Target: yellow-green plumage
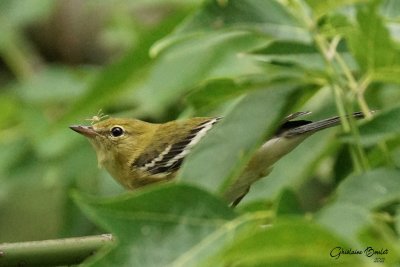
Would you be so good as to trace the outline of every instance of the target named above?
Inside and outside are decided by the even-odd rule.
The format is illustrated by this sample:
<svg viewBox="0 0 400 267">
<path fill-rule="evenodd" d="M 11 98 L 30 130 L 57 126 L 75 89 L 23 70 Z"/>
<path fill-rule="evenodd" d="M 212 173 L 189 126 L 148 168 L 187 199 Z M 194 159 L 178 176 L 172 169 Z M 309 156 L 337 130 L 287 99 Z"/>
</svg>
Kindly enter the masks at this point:
<svg viewBox="0 0 400 267">
<path fill-rule="evenodd" d="M 212 118 L 194 118 L 189 120 L 175 121 L 162 124 L 154 124 L 132 119 L 126 119 L 110 118 L 94 124 L 91 127 L 96 134 L 89 137 L 89 140 L 97 152 L 99 166 L 106 168 L 109 173 L 119 182 L 128 189 L 134 189 L 152 183 L 171 179 L 175 176 L 176 172 L 161 174 L 152 174 L 142 170 L 133 164 L 136 162 L 139 166 L 156 157 L 166 149 L 168 145 L 173 144 L 185 139 L 193 128 L 202 123 L 210 120 Z M 120 127 L 124 130 L 124 134 L 119 137 L 114 137 L 109 133 L 113 127 Z"/>
<path fill-rule="evenodd" d="M 194 118 L 169 122 L 161 124 L 155 124 L 133 119 L 125 119 L 111 118 L 99 121 L 91 126 L 71 126 L 72 129 L 86 136 L 94 147 L 96 151 L 99 165 L 105 167 L 110 174 L 119 182 L 128 189 L 135 189 L 152 183 L 171 180 L 176 174 L 185 157 L 191 150 L 207 133 L 220 118 L 207 118 Z M 335 117 L 315 122 L 300 120 L 291 120 L 310 112 L 298 112 L 288 116 L 271 139 L 267 140 L 253 156 L 241 175 L 228 187 L 223 196 L 227 202 L 236 205 L 248 191 L 250 187 L 254 182 L 268 174 L 275 162 L 293 149 L 309 136 L 318 131 L 339 124 L 341 118 Z M 363 113 L 353 113 L 353 118 L 363 118 Z M 236 142 L 227 137 L 227 142 Z"/>
</svg>

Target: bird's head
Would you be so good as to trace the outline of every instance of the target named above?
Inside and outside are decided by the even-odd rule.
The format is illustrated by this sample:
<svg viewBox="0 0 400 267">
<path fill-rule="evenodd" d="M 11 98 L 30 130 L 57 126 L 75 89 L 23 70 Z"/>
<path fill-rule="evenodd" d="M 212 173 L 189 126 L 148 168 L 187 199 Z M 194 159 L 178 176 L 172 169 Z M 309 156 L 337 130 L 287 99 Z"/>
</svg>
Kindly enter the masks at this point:
<svg viewBox="0 0 400 267">
<path fill-rule="evenodd" d="M 70 126 L 71 129 L 87 137 L 90 142 L 96 151 L 99 165 L 107 168 L 111 172 L 115 172 L 111 169 L 117 168 L 118 163 L 124 163 L 129 162 L 129 158 L 133 158 L 142 146 L 146 145 L 146 140 L 152 136 L 152 129 L 156 127 L 152 124 L 133 119 L 108 118 L 97 122 L 89 126 L 77 125 Z"/>
</svg>

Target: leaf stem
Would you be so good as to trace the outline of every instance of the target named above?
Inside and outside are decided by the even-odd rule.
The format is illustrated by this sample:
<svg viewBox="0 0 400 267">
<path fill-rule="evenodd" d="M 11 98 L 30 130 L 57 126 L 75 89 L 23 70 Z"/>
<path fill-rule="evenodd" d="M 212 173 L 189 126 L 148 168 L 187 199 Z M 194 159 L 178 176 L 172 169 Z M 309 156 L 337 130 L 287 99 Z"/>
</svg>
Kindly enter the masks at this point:
<svg viewBox="0 0 400 267">
<path fill-rule="evenodd" d="M 336 49 L 338 43 L 340 39 L 339 36 L 333 38 L 331 45 L 314 27 L 309 29 L 313 35 L 315 43 L 320 51 L 325 60 L 329 76 L 329 83 L 335 95 L 335 100 L 342 123 L 344 132 L 352 135 L 354 140 L 351 150 L 352 159 L 357 172 L 363 172 L 369 168 L 369 164 L 364 151 L 361 145 L 360 136 L 355 121 L 347 116 L 346 115 L 352 113 L 351 101 L 353 98 L 347 99 L 345 88 L 348 88 L 352 94 L 357 96 L 358 103 L 363 112 L 365 112 L 366 116 L 370 116 L 371 113 L 364 99 L 364 92 L 369 84 L 369 79 L 364 80 L 364 82 L 360 84 L 355 79 L 346 63 Z M 342 73 L 346 80 L 342 82 Z M 334 64 L 334 59 L 335 61 L 338 66 Z M 339 66 L 340 70 L 337 69 Z"/>
</svg>

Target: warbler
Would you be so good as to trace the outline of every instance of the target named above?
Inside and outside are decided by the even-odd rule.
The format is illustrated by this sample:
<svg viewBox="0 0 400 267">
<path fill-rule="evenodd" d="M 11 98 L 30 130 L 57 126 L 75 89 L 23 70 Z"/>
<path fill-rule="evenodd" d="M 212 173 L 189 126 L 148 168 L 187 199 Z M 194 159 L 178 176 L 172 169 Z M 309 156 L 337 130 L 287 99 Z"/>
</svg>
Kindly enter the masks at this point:
<svg viewBox="0 0 400 267">
<path fill-rule="evenodd" d="M 96 151 L 99 166 L 105 168 L 120 184 L 129 189 L 134 189 L 157 182 L 170 180 L 174 178 L 183 162 L 192 149 L 222 118 L 199 117 L 156 124 L 135 119 L 113 118 L 100 119 L 103 116 L 94 116 L 92 125 L 88 126 L 78 125 L 70 126 L 71 129 L 87 137 Z M 274 136 L 265 142 L 255 153 L 240 176 L 224 193 L 224 197 L 232 206 L 236 206 L 247 193 L 254 182 L 267 175 L 271 170 L 274 163 L 297 146 L 305 139 L 317 131 L 340 124 L 340 117 L 334 117 L 314 122 L 306 120 L 294 120 L 311 112 L 296 112 L 286 117 L 276 131 Z M 360 111 L 351 115 L 356 119 L 364 117 Z M 227 143 L 235 141 L 227 139 Z"/>
</svg>

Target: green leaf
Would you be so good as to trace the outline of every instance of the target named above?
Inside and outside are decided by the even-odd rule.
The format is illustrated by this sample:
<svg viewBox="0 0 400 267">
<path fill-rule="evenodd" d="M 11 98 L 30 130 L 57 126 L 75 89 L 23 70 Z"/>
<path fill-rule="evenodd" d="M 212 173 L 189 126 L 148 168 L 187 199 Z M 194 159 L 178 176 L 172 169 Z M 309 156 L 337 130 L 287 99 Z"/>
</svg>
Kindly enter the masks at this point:
<svg viewBox="0 0 400 267">
<path fill-rule="evenodd" d="M 10 94 L 4 93 L 3 93 L 0 99 L 1 112 L 0 113 L 0 129 L 5 129 L 14 124 L 17 120 L 18 115 L 18 111 L 20 107 L 17 98 Z M 5 141 L 5 139 L 9 139 L 10 137 L 14 137 L 14 135 L 9 134 L 2 137 L 2 141 Z"/>
<path fill-rule="evenodd" d="M 380 68 L 377 70 L 370 74 L 371 80 L 380 82 L 391 83 L 395 83 L 399 84 L 400 82 L 400 65 L 394 65 L 396 66 L 384 67 Z"/>
<path fill-rule="evenodd" d="M 395 266 L 399 264 L 400 254 L 400 245 L 398 241 L 398 236 L 395 236 L 392 230 L 389 225 L 381 223 L 376 223 L 362 231 L 359 237 L 360 243 L 362 243 L 366 249 L 363 254 L 368 256 L 372 259 L 384 258 L 385 266 Z M 386 250 L 387 254 L 380 255 L 379 251 L 385 251 Z M 378 253 L 374 254 L 370 254 L 374 251 L 378 252 Z"/>
<path fill-rule="evenodd" d="M 87 262 L 86 266 L 194 266 L 205 257 L 213 253 L 233 237 L 238 229 L 249 222 L 260 220 L 257 216 L 249 216 L 235 219 L 235 213 L 222 202 L 211 195 L 194 187 L 183 185 L 169 184 L 167 185 L 157 186 L 123 195 L 111 199 L 97 200 L 76 194 L 74 198 L 83 211 L 97 223 L 114 234 L 117 238 L 117 246 L 104 255 L 100 254 Z"/>
<path fill-rule="evenodd" d="M 309 33 L 307 33 L 300 23 L 277 1 L 273 0 L 268 1 L 260 0 L 232 0 L 230 1 L 207 1 L 203 8 L 197 12 L 190 18 L 185 21 L 177 29 L 173 34 L 160 41 L 152 47 L 151 55 L 156 55 L 168 47 L 186 38 L 200 33 L 224 30 L 245 30 L 260 33 L 266 36 L 286 40 L 295 40 L 303 42 L 309 42 L 310 38 Z"/>
<path fill-rule="evenodd" d="M 313 15 L 317 18 L 319 18 L 326 14 L 331 12 L 336 9 L 356 4 L 357 3 L 366 2 L 369 0 L 327 0 L 323 1 L 317 0 L 306 0 L 307 4 L 311 7 L 313 11 Z"/>
<path fill-rule="evenodd" d="M 211 191 L 216 192 L 220 191 L 229 184 L 228 177 L 231 182 L 236 177 L 245 166 L 250 157 L 266 137 L 271 136 L 277 125 L 282 119 L 293 94 L 294 88 L 287 86 L 275 86 L 273 88 L 258 90 L 251 92 L 243 98 L 215 128 L 205 137 L 201 141 L 193 150 L 188 157 L 182 167 L 178 177 L 186 182 L 198 185 Z"/>
<path fill-rule="evenodd" d="M 18 27 L 25 26 L 31 23 L 37 22 L 51 14 L 55 5 L 54 1 L 48 0 L 29 0 L 23 1 L 3 0 L 0 4 L 0 15 L 2 19 L 2 22 L 5 21 L 13 27 Z"/>
<path fill-rule="evenodd" d="M 194 36 L 172 46 L 159 56 L 147 80 L 137 94 L 138 103 L 141 103 L 139 108 L 148 114 L 161 114 L 167 106 L 175 102 L 185 93 L 200 83 L 210 79 L 233 78 L 262 73 L 262 68 L 258 66 L 255 60 L 245 53 L 265 45 L 267 41 L 263 38 L 257 35 L 242 31 L 221 32 L 209 33 Z"/>
<path fill-rule="evenodd" d="M 293 42 L 277 41 L 278 42 L 273 42 L 266 47 L 260 50 L 254 51 L 258 60 L 265 62 L 269 62 L 273 64 L 294 64 L 306 67 L 312 69 L 322 69 L 326 66 L 323 58 L 319 52 L 312 46 L 306 44 Z"/>
<path fill-rule="evenodd" d="M 237 267 L 286 266 L 364 266 L 362 259 L 360 255 L 351 255 L 351 257 L 341 256 L 337 259 L 329 255 L 334 248 L 339 247 L 348 248 L 348 245 L 327 230 L 313 223 L 300 220 L 282 220 L 272 226 L 259 227 L 248 233 L 244 234 L 229 246 L 224 249 L 215 257 L 211 260 L 207 261 L 201 266 L 233 266 Z"/>
<path fill-rule="evenodd" d="M 389 18 L 392 19 L 397 19 L 399 16 L 400 6 L 400 2 L 399 2 L 396 0 L 384 0 L 382 2 L 380 10 L 384 16 Z"/>
<path fill-rule="evenodd" d="M 352 175 L 344 180 L 339 186 L 336 191 L 336 197 L 333 203 L 321 209 L 317 216 L 317 221 L 348 240 L 356 243 L 360 234 L 367 226 L 371 226 L 374 223 L 371 211 L 382 207 L 400 199 L 400 180 L 397 178 L 400 177 L 400 171 L 388 169 L 376 169 L 360 175 Z"/>
<path fill-rule="evenodd" d="M 398 235 L 400 234 L 400 205 L 398 205 L 396 209 L 396 213 L 394 219 L 395 220 L 394 223 L 395 229 Z"/>
<path fill-rule="evenodd" d="M 337 195 L 336 202 L 341 203 L 347 203 L 372 210 L 383 206 L 395 201 L 400 201 L 400 171 L 389 169 L 376 169 L 360 175 L 353 175 L 345 179 L 339 186 L 337 190 Z"/>
<path fill-rule="evenodd" d="M 392 41 L 382 18 L 378 14 L 378 1 L 371 1 L 370 3 L 359 7 L 357 14 L 358 27 L 348 33 L 347 38 L 349 42 L 349 46 L 361 69 L 373 73 L 374 70 L 384 67 L 389 67 L 393 65 L 399 65 L 399 54 Z"/>
<path fill-rule="evenodd" d="M 298 42 L 284 41 L 274 41 L 269 44 L 264 48 L 253 52 L 257 60 L 268 63 L 272 64 L 293 65 L 301 66 L 308 71 L 316 70 L 323 71 L 326 67 L 326 63 L 324 59 L 318 50 L 314 47 L 310 45 Z M 356 67 L 354 60 L 343 45 L 339 45 L 337 49 L 339 53 L 340 52 L 350 69 L 354 70 Z M 292 72 L 292 70 L 288 69 L 285 71 L 289 72 L 288 71 Z M 289 73 L 286 75 L 292 75 Z"/>
<path fill-rule="evenodd" d="M 292 190 L 287 188 L 281 191 L 283 192 L 280 195 L 276 208 L 276 214 L 279 216 L 302 214 L 303 214 L 303 211 L 301 207 L 301 204 L 296 193 Z"/>
<path fill-rule="evenodd" d="M 297 26 L 299 25 L 297 21 L 279 2 L 274 0 L 270 1 L 254 0 L 233 0 L 231 1 L 226 1 L 223 5 L 221 1 L 210 1 L 196 14 L 193 17 L 178 28 L 177 32 L 188 32 L 211 29 L 213 30 L 238 25 L 250 25 L 254 27 L 256 25 L 265 26 L 268 24 L 273 24 L 276 28 L 280 25 L 288 25 Z"/>
<path fill-rule="evenodd" d="M 370 213 L 365 209 L 350 203 L 339 203 L 335 202 L 322 208 L 316 215 L 316 221 L 325 227 L 326 227 L 343 238 L 353 243 L 357 243 L 358 237 L 362 230 L 368 226 L 373 224 L 373 219 Z"/>
<path fill-rule="evenodd" d="M 214 107 L 224 103 L 229 100 L 239 96 L 244 93 L 255 88 L 251 84 L 252 80 L 239 81 L 231 79 L 218 79 L 216 80 L 211 80 L 202 85 L 197 88 L 187 96 L 186 100 L 197 110 L 208 110 Z"/>
<path fill-rule="evenodd" d="M 366 145 L 373 145 L 380 141 L 390 139 L 396 137 L 400 134 L 400 124 L 395 123 L 400 116 L 400 106 L 396 106 L 388 110 L 376 113 L 372 119 L 361 125 L 360 125 L 359 129 L 361 136 L 362 142 Z"/>
<path fill-rule="evenodd" d="M 70 103 L 71 101 L 80 97 L 84 91 L 92 75 L 82 75 L 82 73 L 75 72 L 68 68 L 56 66 L 52 66 L 43 70 L 36 75 L 32 76 L 29 80 L 21 82 L 15 86 L 18 96 L 24 101 L 33 105 L 40 105 L 55 106 L 59 107 L 60 104 Z"/>
</svg>

